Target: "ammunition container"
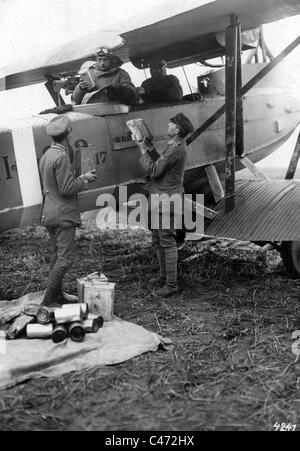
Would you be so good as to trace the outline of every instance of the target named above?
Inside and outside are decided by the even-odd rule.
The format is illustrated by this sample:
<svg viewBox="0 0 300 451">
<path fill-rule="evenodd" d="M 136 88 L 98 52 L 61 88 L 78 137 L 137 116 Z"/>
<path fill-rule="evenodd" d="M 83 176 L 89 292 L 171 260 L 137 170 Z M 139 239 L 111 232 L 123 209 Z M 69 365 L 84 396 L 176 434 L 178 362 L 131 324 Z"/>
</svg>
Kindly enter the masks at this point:
<svg viewBox="0 0 300 451">
<path fill-rule="evenodd" d="M 82 322 L 75 322 L 69 325 L 69 335 L 72 341 L 77 342 L 81 342 L 84 340 L 85 336 L 85 329 Z"/>
<path fill-rule="evenodd" d="M 88 318 L 86 319 L 91 320 L 96 320 L 98 324 L 98 327 L 99 329 L 103 327 L 104 321 L 103 317 L 95 314 L 89 313 Z"/>
<path fill-rule="evenodd" d="M 43 325 L 51 323 L 54 319 L 54 309 L 52 309 L 45 307 L 41 306 L 37 312 L 37 317 L 36 315 L 37 321 L 38 323 Z"/>
<path fill-rule="evenodd" d="M 84 297 L 85 285 L 91 283 L 92 281 L 96 281 L 104 283 L 108 283 L 108 278 L 103 274 L 98 275 L 100 274 L 98 272 L 94 272 L 96 273 L 91 274 L 86 277 L 81 279 L 77 279 L 77 283 L 78 295 L 79 302 L 84 302 Z"/>
<path fill-rule="evenodd" d="M 58 325 L 54 327 L 52 334 L 52 338 L 53 342 L 57 344 L 63 342 L 67 337 L 68 339 L 68 329 L 63 325 Z"/>
<path fill-rule="evenodd" d="M 81 322 L 83 319 L 84 315 L 82 310 L 79 304 L 76 304 L 75 306 L 67 308 L 56 309 L 54 313 L 55 322 L 59 325 L 60 324 L 65 324 L 70 323 Z"/>
<path fill-rule="evenodd" d="M 99 329 L 99 324 L 97 320 L 98 319 L 88 319 L 83 322 L 83 325 L 86 333 L 97 333 Z"/>
<path fill-rule="evenodd" d="M 22 313 L 26 315 L 27 316 L 36 317 L 37 315 L 38 310 L 42 307 L 41 306 L 37 304 L 30 304 L 32 305 L 27 305 L 22 308 Z"/>
<path fill-rule="evenodd" d="M 89 305 L 90 311 L 98 315 L 103 317 L 104 321 L 113 321 L 114 311 L 115 283 L 104 283 L 97 280 L 93 280 L 85 284 L 84 289 L 84 298 L 85 302 Z"/>
<path fill-rule="evenodd" d="M 83 319 L 87 319 L 89 314 L 89 308 L 88 304 L 84 303 L 78 303 L 76 304 L 64 304 L 62 307 L 64 310 L 69 308 L 73 308 L 79 306 L 81 309 L 83 313 Z"/>
<path fill-rule="evenodd" d="M 26 329 L 27 337 L 30 339 L 44 339 L 51 338 L 53 329 L 53 325 L 51 324 L 44 325 L 38 324 L 28 324 Z"/>
</svg>

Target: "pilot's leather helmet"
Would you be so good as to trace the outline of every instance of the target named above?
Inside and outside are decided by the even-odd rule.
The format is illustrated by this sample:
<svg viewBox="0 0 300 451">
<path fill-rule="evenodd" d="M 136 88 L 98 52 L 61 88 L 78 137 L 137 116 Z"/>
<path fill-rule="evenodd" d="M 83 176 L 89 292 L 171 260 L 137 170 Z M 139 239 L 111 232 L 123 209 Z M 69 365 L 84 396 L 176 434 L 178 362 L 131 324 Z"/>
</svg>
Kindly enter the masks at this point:
<svg viewBox="0 0 300 451">
<path fill-rule="evenodd" d="M 112 57 L 113 55 L 112 50 L 110 48 L 106 47 L 102 46 L 104 47 L 99 47 L 95 52 L 95 56 L 98 57 L 105 56 Z"/>
<path fill-rule="evenodd" d="M 59 136 L 65 134 L 71 130 L 71 123 L 69 119 L 66 115 L 59 115 L 61 116 L 57 116 L 50 120 L 50 121 L 47 126 L 46 131 L 48 136 L 54 137 Z"/>
<path fill-rule="evenodd" d="M 108 47 L 104 46 L 100 47 L 95 51 L 95 53 L 96 58 L 106 57 L 110 58 L 112 67 L 115 68 L 120 67 L 123 65 L 123 61 L 118 56 L 114 54 L 112 49 Z"/>
<path fill-rule="evenodd" d="M 186 134 L 191 133 L 194 131 L 194 127 L 189 119 L 183 113 L 179 113 L 174 117 L 170 119 L 170 120 L 177 125 L 180 130 L 186 133 Z"/>
</svg>

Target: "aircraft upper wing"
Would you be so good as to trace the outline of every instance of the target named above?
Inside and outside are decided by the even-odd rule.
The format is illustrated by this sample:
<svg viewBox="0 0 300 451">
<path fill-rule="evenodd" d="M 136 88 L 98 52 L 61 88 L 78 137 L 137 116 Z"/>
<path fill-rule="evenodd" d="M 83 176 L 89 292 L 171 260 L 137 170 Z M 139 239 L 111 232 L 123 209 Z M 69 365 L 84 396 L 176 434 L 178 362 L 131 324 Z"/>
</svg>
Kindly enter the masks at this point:
<svg viewBox="0 0 300 451">
<path fill-rule="evenodd" d="M 112 32 L 98 31 L 87 34 L 57 47 L 45 54 L 35 57 L 31 60 L 18 61 L 15 65 L 0 67 L 0 90 L 6 90 L 46 81 L 48 76 L 54 76 L 61 72 L 67 72 L 78 71 L 82 63 L 89 59 L 95 60 L 94 52 L 101 45 L 106 45 L 115 49 L 115 53 L 125 62 L 129 61 L 128 51 L 124 46 L 123 39 L 117 34 Z"/>
<path fill-rule="evenodd" d="M 178 3 L 171 0 L 160 11 L 156 10 L 151 14 L 130 23 L 128 31 L 122 34 L 128 48 L 130 58 L 135 65 L 140 68 L 153 58 L 162 58 L 168 61 L 169 67 L 179 65 L 183 62 L 197 61 L 197 57 L 204 58 L 212 58 L 224 54 L 224 37 L 222 33 L 230 23 L 230 16 L 233 12 L 238 15 L 243 30 L 249 30 L 260 25 L 276 21 L 293 15 L 300 14 L 300 0 L 182 0 Z M 249 36 L 244 35 L 245 43 L 249 43 Z M 169 16 L 172 10 L 172 17 Z"/>
<path fill-rule="evenodd" d="M 152 13 L 138 18 L 124 26 L 120 26 L 121 36 L 125 42 L 125 46 L 120 48 L 121 39 L 117 42 L 117 36 L 111 37 L 117 50 L 116 52 L 124 62 L 131 60 L 138 68 L 144 67 L 153 58 L 165 58 L 171 67 L 203 58 L 208 59 L 224 54 L 224 37 L 223 32 L 230 22 L 230 14 L 234 13 L 238 15 L 244 30 L 249 30 L 262 24 L 272 22 L 293 15 L 300 14 L 300 0 L 182 0 L 178 2 L 171 1 L 154 9 Z M 78 38 L 30 62 L 27 60 L 8 67 L 0 68 L 0 90 L 10 89 L 44 81 L 49 76 L 64 71 L 73 71 L 78 70 L 83 61 L 90 59 L 96 48 L 107 43 L 109 34 L 99 31 Z M 244 34 L 244 43 L 249 44 L 253 41 L 253 34 Z"/>
</svg>

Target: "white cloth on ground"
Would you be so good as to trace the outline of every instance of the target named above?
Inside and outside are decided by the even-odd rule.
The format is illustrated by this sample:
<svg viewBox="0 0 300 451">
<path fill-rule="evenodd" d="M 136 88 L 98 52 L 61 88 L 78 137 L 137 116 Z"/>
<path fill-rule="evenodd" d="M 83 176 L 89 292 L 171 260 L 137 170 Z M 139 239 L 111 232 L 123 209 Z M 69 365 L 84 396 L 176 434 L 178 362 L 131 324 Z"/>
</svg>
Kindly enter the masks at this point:
<svg viewBox="0 0 300 451">
<path fill-rule="evenodd" d="M 0 389 L 8 388 L 32 378 L 45 377 L 57 377 L 72 371 L 80 371 L 98 366 L 119 364 L 149 351 L 157 351 L 160 345 L 170 345 L 171 341 L 132 323 L 127 322 L 115 317 L 113 321 L 104 323 L 104 327 L 96 334 L 87 334 L 83 343 L 77 343 L 68 339 L 59 344 L 55 344 L 50 340 L 38 340 L 19 339 L 11 341 L 5 341 L 0 338 Z M 23 298 L 26 304 L 30 301 L 30 296 L 37 302 L 37 293 Z"/>
</svg>

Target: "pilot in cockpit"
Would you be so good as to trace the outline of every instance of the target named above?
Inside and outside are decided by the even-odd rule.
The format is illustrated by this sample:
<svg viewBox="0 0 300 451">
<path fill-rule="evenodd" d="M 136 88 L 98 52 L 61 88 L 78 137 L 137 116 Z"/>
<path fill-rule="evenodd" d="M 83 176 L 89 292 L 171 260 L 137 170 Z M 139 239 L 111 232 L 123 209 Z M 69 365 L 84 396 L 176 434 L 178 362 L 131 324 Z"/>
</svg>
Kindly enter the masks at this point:
<svg viewBox="0 0 300 451">
<path fill-rule="evenodd" d="M 80 72 L 81 76 L 81 81 L 76 87 L 72 97 L 75 104 L 87 104 L 105 102 L 116 102 L 128 105 L 138 103 L 138 95 L 129 75 L 125 70 L 121 69 L 123 62 L 118 56 L 114 55 L 109 48 L 103 47 L 96 51 L 96 55 L 97 61 L 90 65 L 90 62 L 85 63 L 81 68 Z"/>
<path fill-rule="evenodd" d="M 140 96 L 145 103 L 156 103 L 179 102 L 183 100 L 183 90 L 177 77 L 173 75 L 167 75 L 167 63 L 163 60 L 155 60 L 150 63 L 150 71 L 151 77 L 143 82 L 140 88 L 136 88 Z"/>
</svg>

